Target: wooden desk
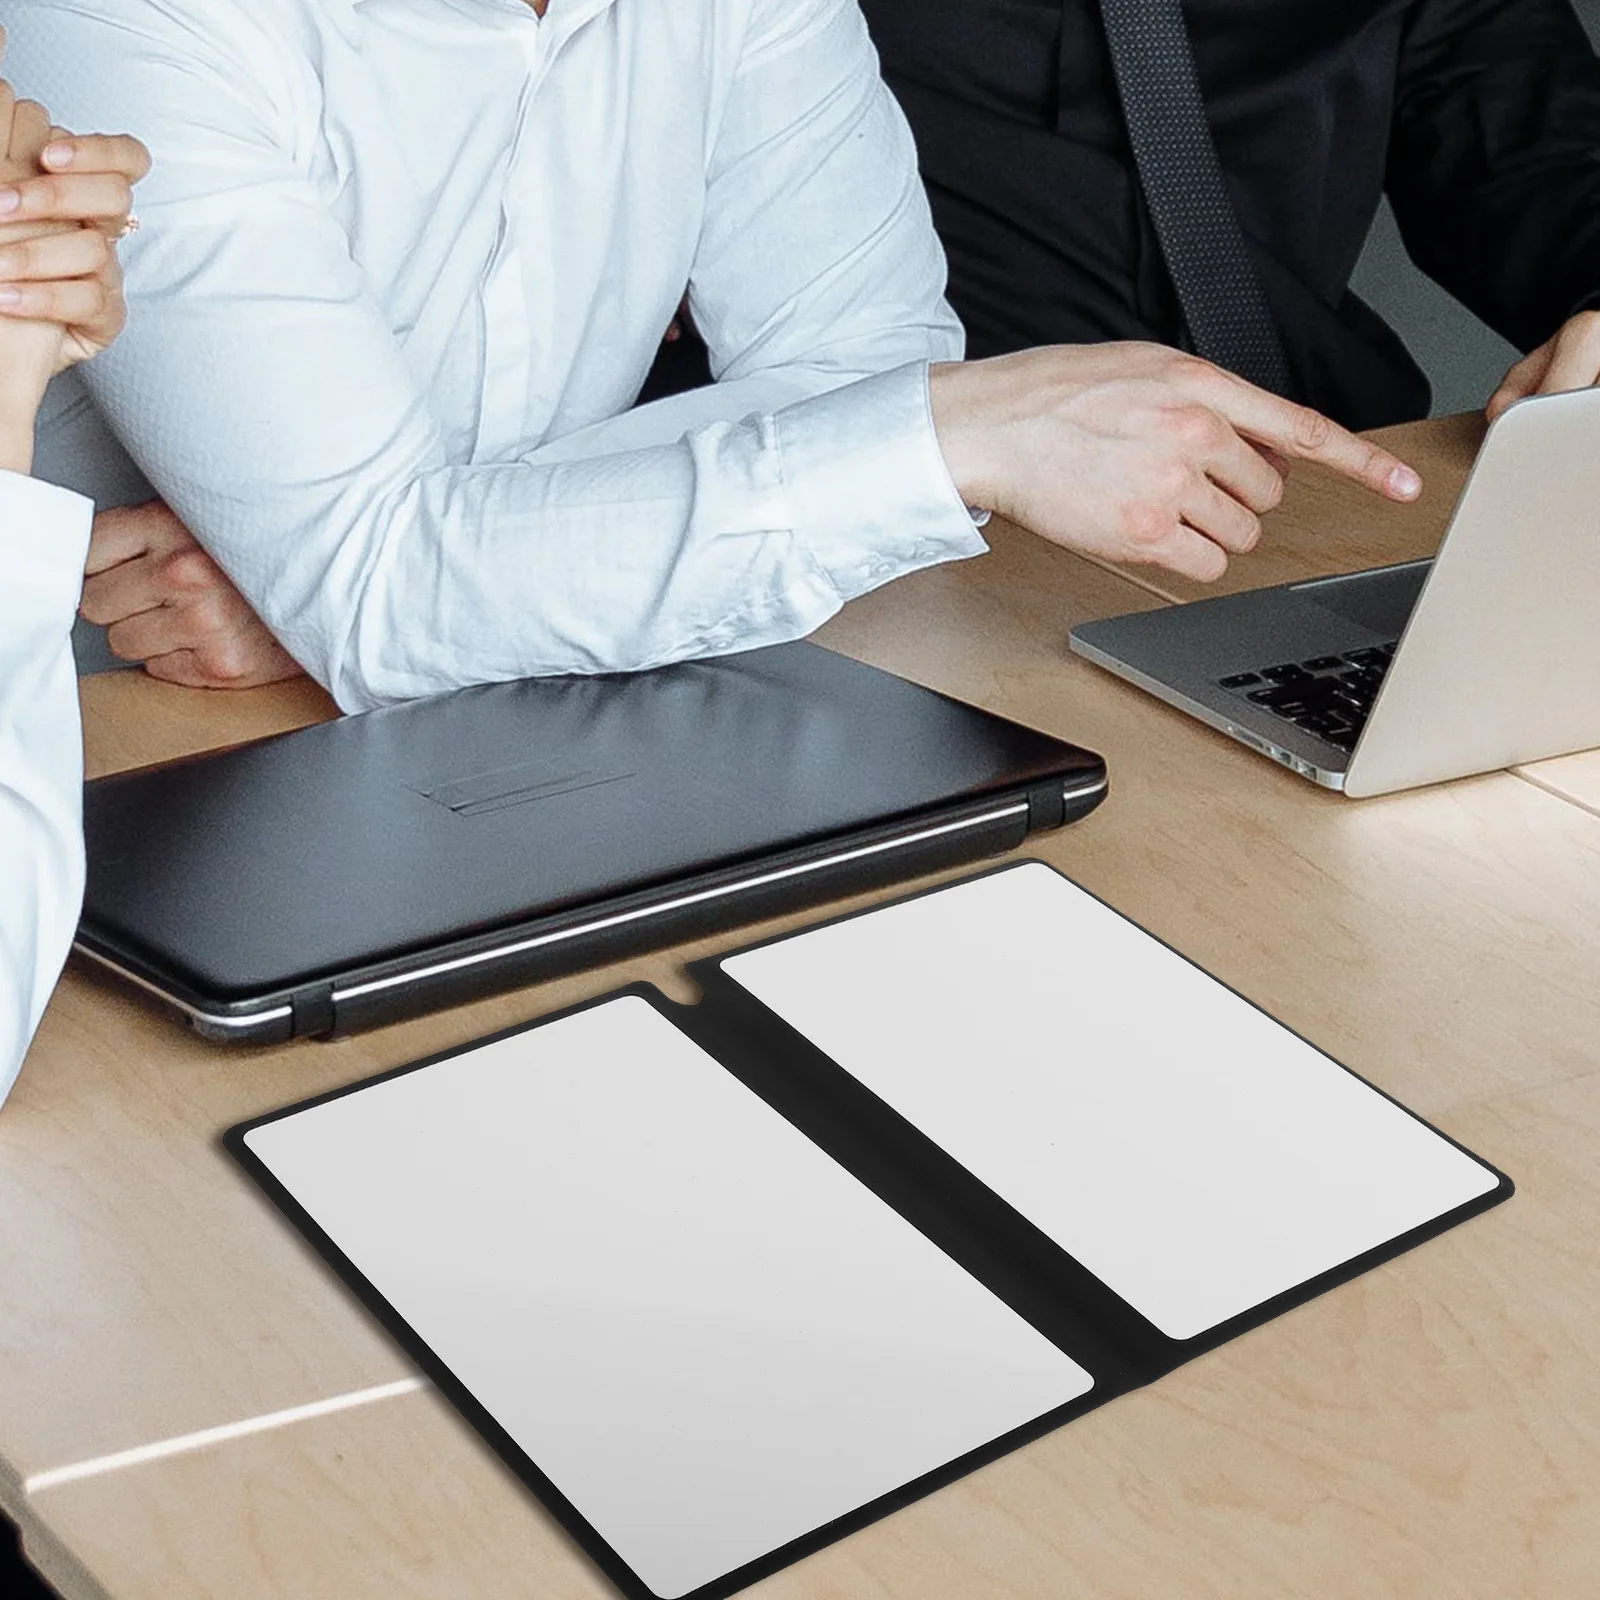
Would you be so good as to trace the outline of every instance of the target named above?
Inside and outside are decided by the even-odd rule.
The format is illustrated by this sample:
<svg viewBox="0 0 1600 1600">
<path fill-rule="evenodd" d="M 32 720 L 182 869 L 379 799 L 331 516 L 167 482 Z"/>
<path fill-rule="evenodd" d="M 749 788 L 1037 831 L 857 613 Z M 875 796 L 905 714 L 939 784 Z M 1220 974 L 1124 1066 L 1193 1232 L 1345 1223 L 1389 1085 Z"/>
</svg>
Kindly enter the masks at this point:
<svg viewBox="0 0 1600 1600">
<path fill-rule="evenodd" d="M 1115 792 L 1094 818 L 1039 842 L 1041 854 L 1513 1174 L 1522 1191 L 1511 1204 L 1053 1435 L 758 1587 L 766 1596 L 1114 1597 L 1577 1596 L 1600 1562 L 1600 952 L 1600 818 L 1534 769 L 1358 804 L 1324 794 L 1065 653 L 1068 625 L 1175 595 L 1150 578 L 1105 571 L 1002 527 L 990 558 L 921 574 L 850 606 L 822 642 L 1106 752 Z M 601 1596 L 610 1592 L 542 1512 L 430 1392 L 405 1389 L 406 1365 L 214 1145 L 220 1129 L 246 1116 L 644 976 L 682 995 L 681 961 L 802 920 L 797 917 L 341 1042 L 234 1054 L 192 1040 L 142 1001 L 76 969 L 66 976 L 0 1128 L 0 1493 L 36 1561 L 68 1596 L 160 1597 Z M 1401 435 L 1430 478 L 1429 503 L 1404 514 L 1309 478 L 1274 519 L 1267 551 L 1230 581 L 1266 581 L 1427 553 L 1471 451 L 1470 429 L 1446 423 Z M 240 696 L 199 696 L 124 675 L 85 684 L 90 764 L 101 771 L 309 720 L 327 705 L 304 686 Z M 208 1430 L 223 1434 L 132 1465 L 118 1455 Z M 285 1421 L 276 1412 L 356 1400 L 337 1413 Z"/>
</svg>

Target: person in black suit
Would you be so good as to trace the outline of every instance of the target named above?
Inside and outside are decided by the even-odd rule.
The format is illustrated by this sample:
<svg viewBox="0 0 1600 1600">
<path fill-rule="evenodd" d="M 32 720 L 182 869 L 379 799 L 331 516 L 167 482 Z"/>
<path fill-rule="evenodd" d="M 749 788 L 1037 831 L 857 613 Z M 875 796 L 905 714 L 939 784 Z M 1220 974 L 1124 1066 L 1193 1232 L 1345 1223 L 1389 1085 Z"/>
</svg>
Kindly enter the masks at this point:
<svg viewBox="0 0 1600 1600">
<path fill-rule="evenodd" d="M 1208 124 L 1233 214 L 1283 357 L 1277 388 L 1354 428 L 1424 416 L 1429 387 L 1397 336 L 1348 287 L 1383 192 L 1390 195 L 1409 254 L 1425 271 L 1527 355 L 1491 400 L 1492 414 L 1522 395 L 1600 381 L 1600 64 L 1568 0 L 1184 0 L 1046 0 L 861 0 L 890 85 L 908 115 L 951 271 L 949 298 L 968 329 L 970 357 L 1044 344 L 1146 339 L 1221 358 L 1196 336 L 1171 255 L 1184 247 L 1158 228 L 1162 182 L 1176 212 L 1204 177 L 1161 143 L 1200 146 Z M 1163 10 L 1184 27 L 1204 114 L 1184 134 L 1171 72 L 1184 41 L 1159 34 Z M 1143 114 L 1145 145 L 1131 136 Z"/>
</svg>

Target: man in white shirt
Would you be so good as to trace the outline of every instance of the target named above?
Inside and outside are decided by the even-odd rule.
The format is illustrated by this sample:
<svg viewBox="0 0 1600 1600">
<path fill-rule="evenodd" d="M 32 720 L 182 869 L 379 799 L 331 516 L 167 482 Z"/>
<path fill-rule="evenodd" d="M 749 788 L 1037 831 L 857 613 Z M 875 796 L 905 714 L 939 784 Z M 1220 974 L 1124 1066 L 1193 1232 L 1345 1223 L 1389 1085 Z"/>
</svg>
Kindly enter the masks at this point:
<svg viewBox="0 0 1600 1600">
<path fill-rule="evenodd" d="M 93 356 L 115 336 L 123 316 L 115 254 L 109 240 L 125 225 L 131 187 L 149 163 L 133 139 L 66 137 L 35 102 L 19 101 L 0 79 L 0 990 L 0 1100 L 8 1091 L 67 951 L 82 892 L 81 786 L 82 764 L 75 675 L 68 641 L 90 535 L 91 502 L 29 478 L 35 414 L 49 378 L 66 366 Z M 5 223 L 8 202 L 30 181 L 47 191 L 27 224 Z"/>
<path fill-rule="evenodd" d="M 306 667 L 351 709 L 486 679 L 635 668 L 802 636 L 854 595 L 922 566 L 984 551 L 968 505 L 992 507 L 1074 548 L 1216 577 L 1281 492 L 1281 456 L 1317 457 L 1399 500 L 1416 495 L 1416 476 L 1386 453 L 1198 361 L 1145 345 L 1046 351 L 965 366 L 908 131 L 881 82 L 855 0 L 338 0 L 335 0 L 7 0 L 19 61 L 69 116 L 104 107 L 150 142 L 157 158 L 129 271 L 136 316 L 130 335 L 88 379 L 95 404 L 170 508 L 107 514 L 97 532 L 83 604 L 118 653 L 180 683 L 256 683 Z M 629 410 L 685 289 L 718 383 L 657 405 Z M 87 404 L 66 407 L 70 426 L 94 427 Z"/>
</svg>

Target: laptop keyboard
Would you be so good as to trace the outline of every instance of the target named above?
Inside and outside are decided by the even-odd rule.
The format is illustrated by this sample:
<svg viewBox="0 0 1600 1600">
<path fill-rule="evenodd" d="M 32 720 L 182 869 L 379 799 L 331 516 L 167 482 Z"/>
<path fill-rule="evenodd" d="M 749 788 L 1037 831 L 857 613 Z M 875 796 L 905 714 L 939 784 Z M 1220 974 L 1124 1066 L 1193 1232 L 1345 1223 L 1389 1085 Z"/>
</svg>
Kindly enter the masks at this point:
<svg viewBox="0 0 1600 1600">
<path fill-rule="evenodd" d="M 1286 662 L 1217 679 L 1218 685 L 1345 750 L 1353 749 L 1383 681 L 1398 641 L 1335 655 L 1314 657 L 1300 662 Z"/>
</svg>

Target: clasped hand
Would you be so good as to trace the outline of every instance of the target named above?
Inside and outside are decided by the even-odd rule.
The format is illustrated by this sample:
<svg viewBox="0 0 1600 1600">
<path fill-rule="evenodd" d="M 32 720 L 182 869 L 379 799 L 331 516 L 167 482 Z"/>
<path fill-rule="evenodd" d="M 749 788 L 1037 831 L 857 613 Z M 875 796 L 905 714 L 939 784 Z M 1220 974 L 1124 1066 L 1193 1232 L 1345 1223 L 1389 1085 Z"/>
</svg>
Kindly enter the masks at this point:
<svg viewBox="0 0 1600 1600">
<path fill-rule="evenodd" d="M 0 79 L 0 425 L 5 432 L 4 465 L 25 471 L 30 464 L 34 414 L 50 378 L 67 366 L 97 354 L 117 336 L 125 319 L 120 273 L 113 241 L 125 227 L 133 186 L 148 170 L 150 158 L 136 139 L 111 136 L 77 137 L 54 125 L 42 105 L 17 98 L 10 85 Z"/>
<path fill-rule="evenodd" d="M 150 158 L 138 140 L 123 136 L 75 136 L 53 124 L 43 106 L 16 97 L 10 85 L 0 79 L 0 319 L 0 334 L 6 359 L 0 369 L 6 381 L 14 381 L 19 368 L 30 377 L 47 377 L 104 349 L 121 329 L 125 314 L 113 240 L 122 232 L 130 211 L 133 186 L 148 172 Z"/>
</svg>

